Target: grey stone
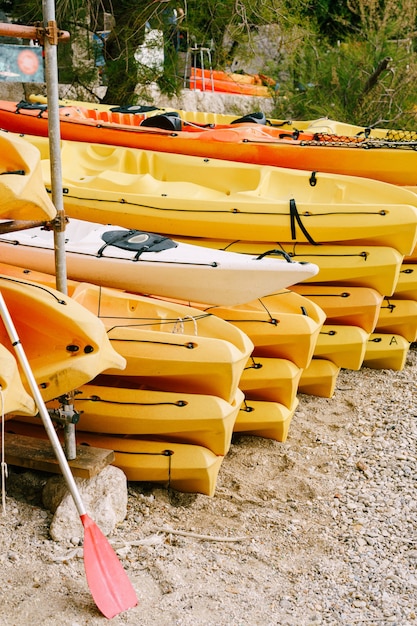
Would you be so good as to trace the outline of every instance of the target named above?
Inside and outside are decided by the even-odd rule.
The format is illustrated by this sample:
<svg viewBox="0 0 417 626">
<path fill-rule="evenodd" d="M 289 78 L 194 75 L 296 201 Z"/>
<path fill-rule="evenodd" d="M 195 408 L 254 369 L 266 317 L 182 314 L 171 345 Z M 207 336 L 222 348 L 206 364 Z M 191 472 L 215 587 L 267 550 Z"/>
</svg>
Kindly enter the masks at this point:
<svg viewBox="0 0 417 626">
<path fill-rule="evenodd" d="M 113 466 L 108 466 L 97 475 L 89 479 L 74 478 L 78 488 L 83 502 L 89 515 L 105 535 L 109 535 L 114 529 L 117 524 L 125 519 L 127 511 L 127 480 L 123 471 Z M 50 526 L 50 535 L 54 540 L 71 542 L 75 535 L 83 536 L 83 529 L 79 514 L 72 497 L 62 476 L 53 476 L 46 484 L 43 491 L 43 505 L 55 514 Z"/>
</svg>

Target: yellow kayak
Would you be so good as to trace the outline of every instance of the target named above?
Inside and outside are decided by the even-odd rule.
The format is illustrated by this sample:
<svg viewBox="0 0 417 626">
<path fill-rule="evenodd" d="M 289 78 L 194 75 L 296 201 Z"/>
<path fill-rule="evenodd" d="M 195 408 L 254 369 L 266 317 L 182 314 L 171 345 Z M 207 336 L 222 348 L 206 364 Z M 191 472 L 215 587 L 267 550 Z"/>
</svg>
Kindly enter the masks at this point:
<svg viewBox="0 0 417 626">
<path fill-rule="evenodd" d="M 48 221 L 54 218 L 56 214 L 56 210 L 45 190 L 42 173 L 40 155 L 38 150 L 23 139 L 11 133 L 0 132 L 0 219 L 31 221 L 33 220 Z"/>
<path fill-rule="evenodd" d="M 177 391 L 213 395 L 222 398 L 227 402 L 233 402 L 242 372 L 253 349 L 253 343 L 242 331 L 218 317 L 186 305 L 137 295 L 122 291 L 68 280 L 68 293 L 71 299 L 100 319 L 107 332 L 107 338 L 115 350 L 126 359 L 126 368 L 121 372 L 115 367 L 107 367 L 106 374 L 120 377 L 120 387 L 129 384 L 142 385 L 162 391 Z M 21 280 L 29 280 L 51 287 L 56 283 L 54 276 L 0 263 L 0 272 Z"/>
<path fill-rule="evenodd" d="M 15 357 L 7 348 L 0 344 L 0 409 L 1 415 L 8 419 L 13 416 L 7 414 L 13 413 L 34 415 L 37 411 L 34 400 L 26 390 L 22 382 Z"/>
<path fill-rule="evenodd" d="M 273 254 L 274 249 L 286 253 L 294 260 L 312 263 L 319 267 L 318 275 L 301 281 L 307 283 L 334 284 L 340 286 L 352 286 L 365 287 L 374 289 L 383 295 L 393 295 L 399 276 L 404 257 L 395 248 L 375 246 L 325 245 L 316 246 L 308 244 L 281 244 L 277 242 L 257 243 L 259 242 L 229 240 L 225 241 L 202 238 L 198 239 L 180 238 L 181 241 L 189 241 L 203 246 L 249 254 Z"/>
<path fill-rule="evenodd" d="M 275 440 L 281 442 L 285 442 L 287 438 L 290 425 L 294 414 L 298 406 L 299 401 L 296 397 L 291 406 L 287 407 L 277 402 L 249 400 L 243 403 L 237 417 L 234 429 L 235 433 L 253 436 L 257 436 Z"/>
<path fill-rule="evenodd" d="M 289 408 L 293 407 L 294 400 L 297 394 L 298 384 L 303 370 L 287 359 L 275 358 L 251 357 L 248 361 L 243 372 L 239 384 L 239 388 L 244 392 L 246 401 L 258 400 L 262 401 L 277 402 Z"/>
<path fill-rule="evenodd" d="M 238 389 L 232 404 L 214 396 L 157 391 L 137 388 L 127 388 L 120 385 L 109 386 L 108 381 L 102 386 L 100 377 L 92 383 L 80 387 L 74 398 L 74 407 L 79 415 L 78 427 L 81 431 L 104 434 L 127 435 L 202 446 L 207 448 L 217 455 L 224 455 L 228 452 L 237 415 L 244 398 L 243 393 Z M 47 403 L 49 409 L 59 409 L 58 403 L 55 401 Z M 35 423 L 32 418 L 27 418 L 28 423 Z"/>
<path fill-rule="evenodd" d="M 330 398 L 334 395 L 338 376 L 341 368 L 332 361 L 324 358 L 313 357 L 308 367 L 303 370 L 299 384 L 298 391 L 299 393 L 321 397 Z"/>
<path fill-rule="evenodd" d="M 374 369 L 391 369 L 399 371 L 403 370 L 405 366 L 407 354 L 410 346 L 409 342 L 401 335 L 389 333 L 372 333 L 368 339 L 365 356 L 363 362 L 363 366 Z"/>
<path fill-rule="evenodd" d="M 77 429 L 76 435 L 77 445 L 84 445 L 113 450 L 115 454 L 114 465 L 120 468 L 125 474 L 129 481 L 150 482 L 157 483 L 182 492 L 199 493 L 209 496 L 214 496 L 218 476 L 224 457 L 216 455 L 205 447 L 189 444 L 138 438 L 133 436 L 118 436 L 84 432 Z M 43 427 L 25 423 L 14 420 L 10 420 L 7 424 L 7 432 L 46 439 L 47 435 Z"/>
<path fill-rule="evenodd" d="M 384 298 L 379 292 L 374 289 L 363 287 L 345 287 L 337 285 L 321 285 L 299 284 L 291 287 L 291 291 L 294 291 L 313 301 L 322 308 L 326 315 L 326 322 L 332 324 L 338 324 L 356 326 L 363 328 L 368 333 L 372 332 L 375 328 Z"/>
<path fill-rule="evenodd" d="M 327 359 L 335 363 L 337 367 L 354 370 L 360 370 L 365 354 L 369 333 L 357 326 L 341 325 L 334 325 L 325 323 L 320 332 L 314 352 L 315 357 Z"/>
<path fill-rule="evenodd" d="M 92 379 L 108 368 L 124 369 L 126 360 L 112 348 L 104 326 L 98 318 L 79 304 L 55 289 L 1 274 L 0 279 L 0 288 L 44 400 L 49 400 L 69 392 Z M 4 325 L 0 323 L 0 343 L 12 352 L 14 351 Z M 24 385 L 25 381 L 24 373 L 21 372 Z"/>
<path fill-rule="evenodd" d="M 115 350 L 126 359 L 127 364 L 121 375 L 125 377 L 139 377 L 141 383 L 162 390 L 209 394 L 218 396 L 232 403 L 244 367 L 253 349 L 253 343 L 243 332 L 212 314 L 185 305 L 82 283 L 71 292 L 72 298 L 99 317 L 107 329 L 107 336 Z M 113 368 L 107 368 L 106 374 L 120 374 Z"/>
<path fill-rule="evenodd" d="M 132 380 L 155 389 L 170 391 L 182 391 L 186 393 L 199 393 L 215 395 L 227 401 L 231 401 L 237 389 L 245 363 L 251 351 L 252 344 L 248 338 L 245 349 L 241 350 L 232 340 L 233 332 L 230 333 L 230 340 L 216 336 L 197 336 L 186 333 L 174 334 L 164 330 L 135 328 L 127 325 L 108 329 L 108 337 L 112 345 L 127 361 L 127 367 L 119 377 L 121 383 L 128 384 Z M 114 376 L 117 372 L 109 368 L 106 373 Z"/>
<path fill-rule="evenodd" d="M 262 241 L 368 244 L 393 247 L 403 254 L 411 253 L 417 242 L 417 195 L 396 185 L 359 177 L 235 162 L 226 164 L 223 160 L 77 141 L 62 140 L 61 152 L 64 210 L 73 218 L 178 236 L 183 236 Z M 27 141 L 41 149 L 44 155 L 49 144 L 47 138 L 26 136 Z M 50 190 L 50 161 L 42 159 L 44 184 Z"/>
<path fill-rule="evenodd" d="M 403 336 L 408 342 L 412 343 L 417 340 L 417 301 L 397 298 L 385 298 L 380 310 L 379 315 L 375 329 L 375 333 L 391 333 Z"/>
<path fill-rule="evenodd" d="M 253 355 L 257 357 L 276 357 L 290 360 L 300 368 L 307 367 L 313 355 L 319 333 L 325 320 L 325 314 L 315 303 L 291 291 L 285 290 L 278 293 L 238 307 L 210 307 L 209 311 L 232 324 L 248 335 L 254 345 Z"/>
</svg>

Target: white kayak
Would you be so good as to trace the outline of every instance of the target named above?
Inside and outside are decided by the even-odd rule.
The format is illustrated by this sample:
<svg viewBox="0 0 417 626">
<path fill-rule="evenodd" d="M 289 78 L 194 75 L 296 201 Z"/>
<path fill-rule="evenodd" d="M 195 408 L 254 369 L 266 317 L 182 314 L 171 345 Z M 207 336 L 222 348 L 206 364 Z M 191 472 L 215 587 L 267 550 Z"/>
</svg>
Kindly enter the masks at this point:
<svg viewBox="0 0 417 626">
<path fill-rule="evenodd" d="M 67 273 L 69 278 L 140 293 L 203 303 L 231 306 L 245 303 L 276 292 L 316 275 L 319 270 L 317 265 L 310 263 L 295 262 L 286 256 L 254 255 L 223 251 L 175 241 L 164 236 L 110 225 L 102 225 L 72 218 L 66 226 L 65 239 Z M 0 235 L 0 261 L 47 273 L 54 273 L 55 265 L 53 232 L 40 227 Z"/>
</svg>

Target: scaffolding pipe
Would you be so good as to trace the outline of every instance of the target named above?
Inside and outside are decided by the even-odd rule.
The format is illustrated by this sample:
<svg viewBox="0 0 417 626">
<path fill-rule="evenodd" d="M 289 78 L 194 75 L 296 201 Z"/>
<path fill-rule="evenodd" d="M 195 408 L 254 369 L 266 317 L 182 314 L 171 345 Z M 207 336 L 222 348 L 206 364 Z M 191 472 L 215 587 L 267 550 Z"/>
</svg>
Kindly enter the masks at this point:
<svg viewBox="0 0 417 626">
<path fill-rule="evenodd" d="M 0 23 L 0 36 L 13 37 L 17 38 L 30 39 L 41 42 L 43 44 L 45 38 L 49 37 L 49 30 L 38 26 L 28 26 L 6 23 Z M 69 32 L 60 30 L 55 34 L 60 42 L 68 42 L 70 38 Z"/>
<path fill-rule="evenodd" d="M 45 29 L 52 35 L 44 39 L 45 68 L 48 108 L 48 125 L 52 200 L 57 211 L 57 215 L 54 221 L 54 241 L 56 288 L 64 294 L 68 294 L 65 248 L 65 217 L 62 188 L 61 140 L 60 131 L 59 104 L 58 77 L 57 50 L 58 37 L 53 35 L 57 33 L 55 17 L 55 0 L 43 0 L 43 17 Z M 76 458 L 75 425 L 70 423 L 65 426 L 65 450 L 67 459 L 71 460 Z"/>
</svg>

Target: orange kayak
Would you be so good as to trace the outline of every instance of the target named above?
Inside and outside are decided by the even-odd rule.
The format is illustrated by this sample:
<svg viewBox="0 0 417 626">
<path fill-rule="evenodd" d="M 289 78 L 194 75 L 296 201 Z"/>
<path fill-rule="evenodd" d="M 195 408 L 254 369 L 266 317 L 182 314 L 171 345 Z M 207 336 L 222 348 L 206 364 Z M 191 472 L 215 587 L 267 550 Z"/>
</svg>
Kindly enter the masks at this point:
<svg viewBox="0 0 417 626">
<path fill-rule="evenodd" d="M 346 142 L 336 135 L 321 135 L 310 133 L 290 133 L 278 128 L 252 123 L 204 127 L 188 124 L 183 126 L 181 121 L 173 123 L 174 116 L 168 114 L 146 118 L 131 114 L 123 124 L 112 121 L 114 113 L 107 112 L 108 121 L 103 120 L 103 112 L 79 107 L 61 107 L 60 112 L 60 130 L 62 138 L 82 142 L 106 144 L 146 149 L 157 151 L 273 166 L 367 177 L 398 185 L 413 186 L 417 181 L 417 152 L 413 149 L 415 142 L 391 141 L 380 139 L 367 139 L 349 138 Z M 0 127 L 13 132 L 48 137 L 47 104 L 0 101 Z"/>
<path fill-rule="evenodd" d="M 272 97 L 272 92 L 270 88 L 261 84 L 241 82 L 240 80 L 234 80 L 230 74 L 216 72 L 216 76 L 208 70 L 203 72 L 198 68 L 191 68 L 191 73 L 189 81 L 190 89 L 205 91 L 228 93 L 234 94 L 256 96 L 267 98 Z"/>
<path fill-rule="evenodd" d="M 276 81 L 272 78 L 262 74 L 251 74 L 222 71 L 223 70 L 212 70 L 193 67 L 191 70 L 191 77 L 210 79 L 212 77 L 216 80 L 226 81 L 240 84 L 261 85 L 275 86 Z"/>
</svg>

